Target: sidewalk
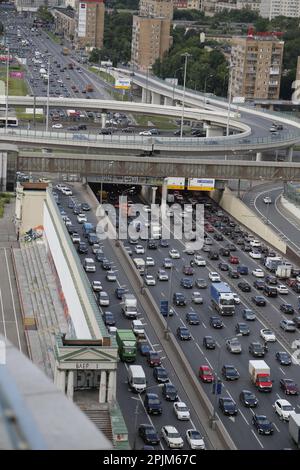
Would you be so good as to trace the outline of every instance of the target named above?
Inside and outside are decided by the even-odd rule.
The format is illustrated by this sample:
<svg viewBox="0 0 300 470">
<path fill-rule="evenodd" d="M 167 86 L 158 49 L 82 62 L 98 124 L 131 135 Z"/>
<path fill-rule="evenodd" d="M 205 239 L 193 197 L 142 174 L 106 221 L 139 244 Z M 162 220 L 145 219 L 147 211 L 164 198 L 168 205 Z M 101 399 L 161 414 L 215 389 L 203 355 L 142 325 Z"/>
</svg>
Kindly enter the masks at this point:
<svg viewBox="0 0 300 470">
<path fill-rule="evenodd" d="M 10 203 L 5 205 L 3 218 L 0 218 L 0 247 L 19 247 L 19 242 L 17 241 L 17 237 L 14 223 L 15 207 L 15 197 L 12 197 Z"/>
</svg>

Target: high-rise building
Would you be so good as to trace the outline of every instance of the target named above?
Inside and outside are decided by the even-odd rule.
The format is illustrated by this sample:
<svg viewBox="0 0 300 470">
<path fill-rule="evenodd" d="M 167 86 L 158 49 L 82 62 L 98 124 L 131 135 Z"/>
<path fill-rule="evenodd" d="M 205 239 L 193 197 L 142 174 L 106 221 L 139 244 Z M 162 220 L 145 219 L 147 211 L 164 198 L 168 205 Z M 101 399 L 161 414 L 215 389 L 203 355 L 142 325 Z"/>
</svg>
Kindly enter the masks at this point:
<svg viewBox="0 0 300 470">
<path fill-rule="evenodd" d="M 173 0 L 173 3 L 174 9 L 190 9 L 199 10 L 200 8 L 200 0 Z"/>
<path fill-rule="evenodd" d="M 231 61 L 232 66 L 231 73 L 231 78 L 229 81 L 229 87 L 231 86 L 232 97 L 239 96 L 243 96 L 247 99 L 279 99 L 284 42 L 273 36 L 259 36 L 254 34 L 253 36 L 232 38 Z"/>
<path fill-rule="evenodd" d="M 260 9 L 260 16 L 261 16 L 270 20 L 277 16 L 296 17 L 300 17 L 300 0 L 261 0 Z"/>
<path fill-rule="evenodd" d="M 139 15 L 133 15 L 132 39 L 131 52 L 131 61 L 132 65 L 140 70 L 147 70 L 158 58 L 162 59 L 164 55 L 169 49 L 172 43 L 172 38 L 170 35 L 171 23 L 173 15 L 173 4 L 172 0 L 141 0 L 139 7 Z"/>
<path fill-rule="evenodd" d="M 75 43 L 76 47 L 84 48 L 103 48 L 104 24 L 105 9 L 104 0 L 82 0 L 77 3 L 75 11 Z"/>
</svg>

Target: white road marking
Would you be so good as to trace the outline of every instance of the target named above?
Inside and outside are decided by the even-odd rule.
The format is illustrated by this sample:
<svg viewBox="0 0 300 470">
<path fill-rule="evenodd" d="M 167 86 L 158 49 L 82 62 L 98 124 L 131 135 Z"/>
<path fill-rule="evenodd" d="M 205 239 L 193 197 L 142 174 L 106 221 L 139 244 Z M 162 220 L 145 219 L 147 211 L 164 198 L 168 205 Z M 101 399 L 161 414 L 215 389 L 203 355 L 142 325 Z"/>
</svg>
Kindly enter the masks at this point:
<svg viewBox="0 0 300 470">
<path fill-rule="evenodd" d="M 280 431 L 276 424 L 273 422 L 273 424 L 275 428 L 279 433 Z"/>
<path fill-rule="evenodd" d="M 213 371 L 213 367 L 206 356 L 205 355 L 205 359 L 208 364 Z"/>
<path fill-rule="evenodd" d="M 6 326 L 4 312 L 3 302 L 2 295 L 2 291 L 0 287 L 0 296 L 1 308 L 3 321 L 3 325 L 4 335 L 6 339 L 7 337 Z"/>
<path fill-rule="evenodd" d="M 239 411 L 241 415 L 247 424 L 248 426 L 249 424 L 249 423 L 244 415 L 241 410 L 240 408 Z"/>
<path fill-rule="evenodd" d="M 256 434 L 253 429 L 251 431 L 254 436 L 258 442 L 261 447 L 261 448 L 265 448 L 264 447 L 260 440 Z"/>
<path fill-rule="evenodd" d="M 20 338 L 19 329 L 17 318 L 15 305 L 13 292 L 12 287 L 10 271 L 8 262 L 7 253 L 5 249 L 4 254 L 5 252 L 6 265 L 7 267 L 8 277 L 10 288 L 11 295 L 13 307 L 15 322 L 18 340 L 18 343 L 20 351 L 22 351 Z"/>
<path fill-rule="evenodd" d="M 279 369 L 283 374 L 283 375 L 287 375 L 286 374 L 280 366 Z"/>
<path fill-rule="evenodd" d="M 207 327 L 203 321 L 202 323 L 203 327 L 206 328 L 207 328 Z"/>
<path fill-rule="evenodd" d="M 204 354 L 201 348 L 198 343 L 195 343 L 196 346 L 200 351 L 204 356 Z"/>
</svg>

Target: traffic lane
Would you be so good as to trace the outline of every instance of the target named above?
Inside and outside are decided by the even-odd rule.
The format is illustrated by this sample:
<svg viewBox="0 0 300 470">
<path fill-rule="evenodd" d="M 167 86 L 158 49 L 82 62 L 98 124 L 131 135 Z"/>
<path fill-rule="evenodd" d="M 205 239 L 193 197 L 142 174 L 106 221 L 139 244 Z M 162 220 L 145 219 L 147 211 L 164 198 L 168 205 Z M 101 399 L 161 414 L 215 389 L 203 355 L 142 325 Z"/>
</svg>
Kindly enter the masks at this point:
<svg viewBox="0 0 300 470">
<path fill-rule="evenodd" d="M 0 330 L 4 337 L 11 341 L 13 345 L 26 355 L 28 355 L 20 306 L 19 299 L 13 267 L 11 250 L 0 247 L 0 260 L 2 268 L 0 278 Z"/>
<path fill-rule="evenodd" d="M 276 360 L 275 359 L 275 350 L 272 359 L 270 359 L 268 363 L 272 371 L 277 370 L 278 366 L 278 364 Z M 237 366 L 238 370 L 247 370 L 248 366 L 248 359 L 247 357 L 246 362 L 247 363 L 235 364 L 233 360 L 229 363 L 233 363 L 233 365 Z M 260 330 L 263 325 L 260 324 L 255 322 L 257 324 L 257 328 L 252 328 L 257 330 L 252 332 L 257 336 L 254 339 L 252 336 L 252 341 L 255 339 L 259 340 L 260 339 L 259 334 Z M 236 320 L 230 319 L 230 317 L 226 317 L 226 320 L 227 326 L 230 321 L 232 324 L 232 329 L 231 327 L 232 334 L 230 335 L 231 337 L 235 335 L 234 328 L 234 327 Z M 179 306 L 177 310 L 176 308 L 176 314 L 178 312 L 177 311 L 184 312 L 183 318 L 181 318 L 182 323 L 186 312 L 191 308 L 188 307 L 184 309 L 180 308 Z M 197 375 L 198 366 L 196 365 L 195 364 L 194 369 L 194 370 Z M 241 312 L 241 311 L 243 307 L 246 307 L 243 305 L 239 308 L 236 310 Z M 273 409 L 269 407 L 269 412 L 272 416 Z M 228 352 L 229 358 L 230 359 L 232 359 L 233 354 L 229 353 Z M 190 359 L 190 363 L 194 365 L 191 358 L 195 356 L 192 354 Z M 225 341 L 223 337 L 219 339 L 220 343 Z M 182 292 L 187 291 L 179 287 L 177 291 L 181 290 Z M 146 254 L 150 254 L 150 251 L 157 251 L 155 250 L 148 250 Z M 246 348 L 247 350 L 250 342 L 250 341 L 246 344 Z M 282 376 L 282 375 L 279 377 L 276 376 L 276 380 L 278 377 L 278 382 L 279 384 L 279 380 Z M 154 291 L 155 291 L 155 287 L 151 287 L 150 289 Z M 173 261 L 178 263 L 181 261 L 179 260 L 175 260 Z M 179 285 L 179 283 L 180 279 L 178 277 L 177 281 Z M 277 348 L 277 350 L 284 349 L 280 347 L 281 348 Z M 236 398 L 236 400 L 238 400 L 238 396 L 234 398 Z M 180 327 L 180 324 L 175 325 Z M 293 375 L 293 378 L 295 378 L 295 375 Z M 249 377 L 247 381 L 248 383 L 249 381 Z M 175 277 L 176 279 L 176 275 L 175 273 Z M 192 327 L 190 327 L 191 331 Z M 176 331 L 172 332 L 176 333 Z M 296 370 L 298 370 L 297 367 Z M 193 335 L 193 330 L 192 333 Z"/>
<path fill-rule="evenodd" d="M 268 190 L 254 189 L 244 194 L 243 198 L 243 202 L 261 217 L 266 220 L 267 218 L 267 211 L 269 211 L 268 217 L 270 226 L 276 232 L 294 249 L 300 252 L 300 247 L 298 233 L 295 229 L 295 227 L 288 219 L 284 218 L 278 209 L 277 203 L 270 205 L 269 210 L 264 202 L 263 204 L 263 197 L 267 195 L 272 195 L 276 200 L 282 191 L 282 187 L 278 189 L 272 187 Z"/>
<path fill-rule="evenodd" d="M 184 436 L 186 429 L 195 427 L 201 431 L 205 437 L 205 432 L 200 423 L 197 423 L 196 417 L 193 417 L 193 411 L 189 403 L 188 398 L 180 381 L 172 367 L 167 357 L 163 357 L 163 364 L 169 373 L 170 380 L 177 387 L 180 398 L 187 403 L 191 410 L 192 422 L 186 422 L 184 423 L 177 420 L 173 411 L 173 404 L 169 403 L 167 405 L 170 411 L 170 415 L 168 418 L 173 420 L 172 424 L 177 427 L 182 436 Z M 106 290 L 109 294 L 112 304 L 108 307 L 100 308 L 100 311 L 111 311 L 114 313 L 117 320 L 117 328 L 130 328 L 129 320 L 128 322 L 121 313 L 121 302 L 114 302 L 114 291 L 116 283 L 106 281 L 107 285 L 107 288 L 104 280 L 99 275 L 99 269 L 97 266 L 97 273 L 87 273 L 90 280 L 97 279 L 101 278 L 104 290 Z M 155 333 L 145 320 L 141 308 L 142 316 L 138 317 L 143 321 L 149 341 L 149 343 L 153 345 L 154 349 L 163 354 L 161 347 L 158 342 Z M 142 364 L 147 375 L 148 382 L 148 386 L 152 387 L 153 385 L 158 386 L 154 380 L 152 370 L 147 371 L 146 362 L 144 358 L 144 364 Z M 119 269 L 118 274 L 118 279 L 121 285 L 126 285 L 126 278 L 125 273 L 121 273 Z M 171 423 L 165 421 L 166 414 L 165 411 L 159 422 L 160 426 Z M 109 253 L 109 243 L 105 248 L 105 254 L 108 254 L 109 259 L 113 259 L 113 252 Z M 135 409 L 133 406 L 128 415 L 131 419 Z M 88 255 L 80 255 L 81 261 Z M 208 448 L 210 445 L 208 439 L 205 438 Z M 75 219 L 74 217 L 74 227 L 77 219 Z M 70 211 L 69 215 L 72 215 Z"/>
</svg>

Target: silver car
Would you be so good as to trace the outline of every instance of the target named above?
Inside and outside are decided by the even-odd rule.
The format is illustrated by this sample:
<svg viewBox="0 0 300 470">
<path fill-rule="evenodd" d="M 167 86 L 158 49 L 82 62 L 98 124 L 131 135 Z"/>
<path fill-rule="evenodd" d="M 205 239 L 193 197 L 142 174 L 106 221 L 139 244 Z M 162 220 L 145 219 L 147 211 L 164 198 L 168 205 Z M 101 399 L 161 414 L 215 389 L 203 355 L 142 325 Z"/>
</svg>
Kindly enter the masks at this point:
<svg viewBox="0 0 300 470">
<path fill-rule="evenodd" d="M 242 348 L 241 344 L 238 340 L 237 338 L 227 339 L 226 344 L 227 350 L 234 354 L 239 354 L 242 352 Z"/>
</svg>

